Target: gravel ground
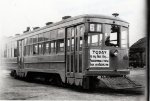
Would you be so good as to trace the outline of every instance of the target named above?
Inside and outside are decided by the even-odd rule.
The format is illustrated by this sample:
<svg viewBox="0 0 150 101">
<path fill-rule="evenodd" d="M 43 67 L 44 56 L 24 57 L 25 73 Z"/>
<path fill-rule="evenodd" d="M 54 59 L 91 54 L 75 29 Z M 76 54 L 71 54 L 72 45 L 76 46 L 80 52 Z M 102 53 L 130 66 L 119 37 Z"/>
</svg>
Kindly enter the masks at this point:
<svg viewBox="0 0 150 101">
<path fill-rule="evenodd" d="M 10 78 L 9 71 L 3 70 L 1 70 L 0 77 L 0 100 L 91 100 L 110 101 L 146 101 L 146 99 L 144 89 L 132 90 L 123 90 L 119 91 L 107 89 L 98 89 L 94 91 L 91 92 L 75 88 L 68 88 L 60 87 L 52 85 L 45 84 L 40 82 L 29 82 L 15 79 L 11 77 Z M 136 81 L 145 86 L 145 70 L 131 70 L 131 74 L 129 75 L 128 76 L 135 81 Z"/>
</svg>

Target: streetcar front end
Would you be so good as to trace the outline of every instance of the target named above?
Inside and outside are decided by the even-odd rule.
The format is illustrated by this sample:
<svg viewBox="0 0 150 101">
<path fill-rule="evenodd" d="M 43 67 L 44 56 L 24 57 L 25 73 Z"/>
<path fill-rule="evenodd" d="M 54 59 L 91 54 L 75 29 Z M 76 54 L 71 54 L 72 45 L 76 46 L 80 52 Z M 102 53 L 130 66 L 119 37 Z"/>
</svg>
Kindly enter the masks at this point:
<svg viewBox="0 0 150 101">
<path fill-rule="evenodd" d="M 98 75 L 112 76 L 116 75 L 125 75 L 129 74 L 128 65 L 129 67 L 129 57 L 128 52 L 129 48 L 129 44 L 128 39 L 129 41 L 128 34 L 128 26 L 119 25 L 113 24 L 98 24 L 100 23 L 92 24 L 90 22 L 89 26 L 90 28 L 89 27 L 88 40 L 88 59 L 87 74 L 90 74 L 90 72 L 98 71 L 100 71 L 96 73 L 100 73 Z"/>
<path fill-rule="evenodd" d="M 87 29 L 85 35 L 85 54 L 89 54 L 85 56 L 85 74 L 84 81 L 87 82 L 83 84 L 89 84 L 84 86 L 86 87 L 84 88 L 89 87 L 94 85 L 98 87 L 107 87 L 115 89 L 123 89 L 141 87 L 140 85 L 131 80 L 126 76 L 130 73 L 129 68 L 129 41 L 129 25 L 127 22 L 113 18 L 111 19 L 107 18 L 103 19 L 93 18 L 89 18 L 88 21 Z"/>
</svg>

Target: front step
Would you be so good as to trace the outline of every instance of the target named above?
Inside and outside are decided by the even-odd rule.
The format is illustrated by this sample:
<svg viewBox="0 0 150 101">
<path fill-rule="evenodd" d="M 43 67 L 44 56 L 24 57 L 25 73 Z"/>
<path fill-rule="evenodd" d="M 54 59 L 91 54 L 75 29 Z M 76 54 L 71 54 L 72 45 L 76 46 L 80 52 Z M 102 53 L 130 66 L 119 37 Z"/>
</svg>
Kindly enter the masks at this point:
<svg viewBox="0 0 150 101">
<path fill-rule="evenodd" d="M 95 86 L 100 87 L 104 87 L 114 89 L 123 89 L 138 88 L 142 88 L 142 85 L 139 84 L 134 81 L 133 81 L 127 77 L 98 77 L 99 81 L 97 85 Z"/>
</svg>

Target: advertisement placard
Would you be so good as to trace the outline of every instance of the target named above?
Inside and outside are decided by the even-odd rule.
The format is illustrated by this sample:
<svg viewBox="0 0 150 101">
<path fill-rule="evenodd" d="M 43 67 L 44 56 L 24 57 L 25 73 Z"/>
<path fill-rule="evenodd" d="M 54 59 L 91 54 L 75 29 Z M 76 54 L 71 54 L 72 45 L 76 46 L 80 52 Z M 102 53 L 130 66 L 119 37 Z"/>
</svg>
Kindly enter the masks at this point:
<svg viewBox="0 0 150 101">
<path fill-rule="evenodd" d="M 90 52 L 90 67 L 109 67 L 109 50 L 103 50 L 95 49 L 91 49 Z"/>
</svg>

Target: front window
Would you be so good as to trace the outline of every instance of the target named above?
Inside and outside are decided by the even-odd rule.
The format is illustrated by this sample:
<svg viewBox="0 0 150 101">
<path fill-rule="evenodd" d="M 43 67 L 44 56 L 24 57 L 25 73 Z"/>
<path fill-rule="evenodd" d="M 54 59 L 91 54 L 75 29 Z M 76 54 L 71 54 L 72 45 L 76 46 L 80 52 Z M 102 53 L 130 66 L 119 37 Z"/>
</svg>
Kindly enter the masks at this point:
<svg viewBox="0 0 150 101">
<path fill-rule="evenodd" d="M 88 35 L 88 41 L 87 39 L 88 43 L 88 46 L 101 46 L 102 44 L 102 40 L 103 36 L 102 31 L 102 24 L 98 23 L 93 23 L 89 24 L 89 31 L 90 33 Z"/>
<path fill-rule="evenodd" d="M 88 45 L 91 46 L 101 46 L 102 44 L 103 34 L 101 33 L 89 33 L 88 40 Z"/>
<path fill-rule="evenodd" d="M 119 39 L 120 31 L 120 27 L 116 25 L 106 25 L 105 28 L 105 45 L 108 46 L 119 47 L 120 44 Z"/>
<path fill-rule="evenodd" d="M 123 48 L 127 48 L 128 45 L 126 44 L 128 44 L 127 41 L 128 29 L 124 27 L 122 27 L 121 30 L 121 47 Z"/>
<path fill-rule="evenodd" d="M 93 46 L 97 46 L 98 44 L 98 35 L 92 35 L 91 37 L 92 41 L 91 39 L 91 45 Z"/>
</svg>

